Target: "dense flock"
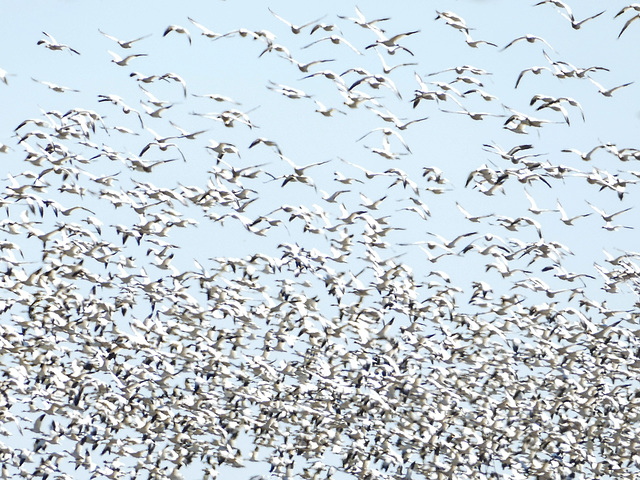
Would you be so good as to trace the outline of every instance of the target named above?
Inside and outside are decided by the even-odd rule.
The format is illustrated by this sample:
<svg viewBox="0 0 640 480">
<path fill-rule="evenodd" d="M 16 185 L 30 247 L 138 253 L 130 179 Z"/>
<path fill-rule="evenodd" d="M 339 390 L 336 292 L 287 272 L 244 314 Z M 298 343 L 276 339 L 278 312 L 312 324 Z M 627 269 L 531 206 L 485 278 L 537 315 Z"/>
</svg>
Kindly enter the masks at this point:
<svg viewBox="0 0 640 480">
<path fill-rule="evenodd" d="M 466 2 L 426 2 L 425 14 L 396 21 L 401 4 L 376 9 L 349 4 L 320 16 L 255 4 L 250 26 L 226 22 L 223 15 L 197 18 L 187 9 L 170 24 L 118 31 L 94 17 L 90 42 L 71 42 L 73 28 L 51 31 L 46 24 L 24 49 L 25 69 L 0 71 L 0 102 L 16 95 L 32 114 L 2 113 L 11 128 L 0 132 L 1 187 L 0 252 L 0 469 L 1 478 L 98 479 L 263 478 L 339 479 L 634 478 L 640 473 L 640 329 L 637 322 L 640 282 L 636 236 L 640 148 L 631 143 L 637 130 L 638 71 L 619 67 L 640 27 L 640 5 L 601 4 L 603 11 L 546 0 L 520 7 L 539 25 L 555 25 L 554 39 L 527 30 L 526 18 L 505 27 L 496 2 L 481 2 L 485 13 Z M 591 37 L 607 47 L 588 64 L 570 56 Z M 79 73 L 95 76 L 79 88 Z"/>
</svg>

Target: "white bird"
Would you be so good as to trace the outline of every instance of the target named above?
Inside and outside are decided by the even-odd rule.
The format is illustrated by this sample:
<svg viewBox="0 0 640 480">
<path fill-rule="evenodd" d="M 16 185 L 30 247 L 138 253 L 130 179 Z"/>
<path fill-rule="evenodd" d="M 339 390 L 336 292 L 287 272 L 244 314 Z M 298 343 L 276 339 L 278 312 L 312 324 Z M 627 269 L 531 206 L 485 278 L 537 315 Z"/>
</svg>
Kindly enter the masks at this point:
<svg viewBox="0 0 640 480">
<path fill-rule="evenodd" d="M 299 34 L 305 28 L 311 25 L 320 21 L 324 16 L 312 21 L 308 22 L 301 26 L 295 25 L 286 20 L 277 14 L 272 10 L 268 8 L 272 15 L 284 23 L 289 26 L 293 34 Z"/>
<path fill-rule="evenodd" d="M 297 176 L 303 176 L 305 171 L 310 168 L 318 166 L 323 165 L 330 162 L 332 160 L 327 160 L 319 162 L 312 163 L 304 166 L 300 166 L 296 165 L 293 161 L 283 155 L 280 155 L 280 158 L 288 163 L 292 167 L 294 171 Z"/>
<path fill-rule="evenodd" d="M 332 24 L 319 23 L 315 25 L 314 25 L 310 31 L 310 35 L 314 33 L 318 30 L 321 29 L 326 32 L 330 32 L 336 30 L 340 32 L 342 35 L 342 32 L 336 25 Z"/>
<path fill-rule="evenodd" d="M 442 246 L 449 250 L 453 249 L 458 242 L 464 238 L 478 234 L 478 232 L 472 232 L 461 234 L 456 237 L 450 241 L 444 237 L 436 233 L 427 233 L 438 238 L 442 244 Z"/>
<path fill-rule="evenodd" d="M 466 110 L 460 111 L 452 111 L 441 109 L 442 112 L 448 113 L 463 114 L 468 116 L 472 119 L 478 121 L 484 120 L 484 117 L 490 116 L 495 117 L 502 117 L 506 116 L 502 114 L 497 114 L 485 112 L 470 112 Z"/>
<path fill-rule="evenodd" d="M 388 88 L 395 93 L 400 100 L 402 98 L 394 82 L 389 78 L 385 76 L 381 75 L 366 75 L 361 78 L 353 83 L 347 90 L 350 91 L 360 84 L 365 83 L 369 85 L 376 90 L 380 88 L 380 86 L 384 86 Z"/>
<path fill-rule="evenodd" d="M 151 147 L 156 146 L 163 152 L 167 151 L 169 148 L 173 148 L 177 149 L 181 156 L 184 162 L 186 162 L 186 158 L 181 150 L 177 144 L 173 143 L 168 143 L 165 141 L 162 142 L 156 141 L 148 143 L 146 146 L 144 146 L 139 155 L 141 158 Z"/>
<path fill-rule="evenodd" d="M 489 101 L 493 101 L 498 99 L 499 98 L 495 96 L 484 91 L 480 89 L 471 89 L 461 93 L 463 97 L 474 93 L 480 95 L 483 100 L 488 102 Z"/>
<path fill-rule="evenodd" d="M 81 53 L 67 45 L 57 42 L 52 36 L 45 32 L 42 33 L 49 38 L 47 39 L 42 39 L 37 42 L 37 45 L 44 45 L 48 49 L 54 51 L 58 51 L 67 50 L 71 53 L 72 52 L 79 55 Z"/>
<path fill-rule="evenodd" d="M 1 81 L 7 85 L 8 85 L 8 81 L 7 76 L 13 75 L 11 74 L 10 74 L 5 70 L 1 68 L 0 69 L 0 81 Z"/>
<path fill-rule="evenodd" d="M 375 30 L 376 35 L 380 38 L 373 44 L 368 45 L 365 49 L 372 48 L 378 46 L 384 46 L 389 54 L 394 54 L 396 50 L 400 49 L 405 51 L 414 56 L 414 55 L 410 50 L 405 47 L 398 44 L 397 41 L 403 38 L 420 32 L 420 30 L 413 31 L 397 34 L 391 37 L 387 37 L 382 31 Z"/>
<path fill-rule="evenodd" d="M 594 147 L 589 151 L 585 153 L 573 148 L 569 149 L 562 149 L 561 152 L 566 153 L 573 153 L 579 156 L 584 161 L 591 161 L 592 157 L 592 156 L 598 149 L 603 148 L 604 148 L 604 145 L 598 145 Z"/>
<path fill-rule="evenodd" d="M 173 107 L 175 105 L 171 104 L 165 105 L 155 108 L 153 108 L 148 105 L 141 100 L 140 103 L 147 114 L 154 118 L 161 118 L 161 115 L 167 110 Z"/>
<path fill-rule="evenodd" d="M 340 110 L 332 107 L 328 109 L 325 105 L 320 102 L 316 100 L 314 100 L 318 108 L 314 110 L 316 111 L 315 112 L 319 113 L 326 117 L 329 117 L 333 115 L 333 113 L 340 113 L 346 115 L 346 112 Z"/>
<path fill-rule="evenodd" d="M 490 218 L 494 216 L 493 214 L 482 215 L 478 216 L 474 216 L 472 215 L 467 211 L 457 202 L 456 201 L 456 205 L 460 212 L 464 215 L 466 219 L 474 223 L 479 223 L 482 219 L 486 218 Z"/>
<path fill-rule="evenodd" d="M 187 94 L 187 86 L 185 80 L 180 76 L 174 73 L 170 72 L 166 73 L 159 78 L 162 80 L 168 81 L 171 80 L 178 83 L 182 86 L 183 90 L 184 97 L 186 98 Z"/>
<path fill-rule="evenodd" d="M 201 30 L 201 35 L 211 39 L 215 39 L 220 38 L 226 36 L 225 34 L 220 34 L 213 31 L 202 25 L 194 20 L 190 17 L 187 17 L 190 22 L 199 29 Z"/>
<path fill-rule="evenodd" d="M 370 147 L 365 145 L 365 147 L 369 149 L 372 153 L 376 153 L 384 158 L 391 160 L 398 160 L 400 155 L 406 155 L 406 153 L 396 153 L 391 150 L 391 145 L 386 134 L 382 139 L 383 148 Z"/>
<path fill-rule="evenodd" d="M 216 153 L 217 154 L 218 162 L 222 159 L 224 155 L 232 153 L 238 155 L 240 158 L 240 154 L 238 149 L 235 145 L 228 143 L 222 142 L 218 142 L 210 138 L 210 145 L 205 147 L 208 149 Z"/>
<path fill-rule="evenodd" d="M 383 68 L 383 72 L 387 75 L 391 73 L 394 69 L 407 66 L 413 66 L 418 64 L 416 63 L 403 63 L 395 65 L 391 67 L 387 64 L 384 58 L 381 53 L 377 50 L 375 51 L 380 59 Z"/>
<path fill-rule="evenodd" d="M 209 130 L 201 130 L 193 132 L 190 132 L 182 128 L 173 122 L 174 121 L 169 120 L 169 123 L 181 133 L 180 137 L 177 138 L 185 138 L 191 140 L 195 140 L 197 136 L 207 132 Z"/>
<path fill-rule="evenodd" d="M 629 10 L 633 10 L 636 12 L 640 12 L 640 5 L 639 3 L 636 3 L 625 6 L 613 17 L 616 18 Z"/>
<path fill-rule="evenodd" d="M 521 80 L 525 73 L 530 72 L 531 72 L 535 75 L 537 75 L 541 74 L 545 70 L 550 72 L 553 73 L 553 72 L 550 68 L 541 66 L 535 66 L 522 70 L 519 74 L 514 88 L 518 88 L 518 86 Z"/>
<path fill-rule="evenodd" d="M 351 21 L 363 28 L 370 29 L 374 31 L 381 31 L 381 29 L 375 24 L 381 22 L 387 21 L 391 18 L 388 17 L 384 18 L 380 18 L 369 21 L 366 20 L 366 18 L 356 5 L 355 7 L 357 18 L 354 18 L 338 15 L 338 18 Z"/>
<path fill-rule="evenodd" d="M 365 195 L 362 193 L 360 193 L 360 197 L 362 201 L 360 205 L 370 210 L 377 210 L 378 208 L 387 197 L 386 195 L 379 199 L 375 201 L 373 201 Z"/>
<path fill-rule="evenodd" d="M 352 44 L 342 37 L 335 35 L 329 35 L 331 36 L 324 37 L 310 43 L 300 49 L 305 49 L 311 46 L 320 42 L 329 40 L 332 43 L 336 45 L 340 44 L 344 44 L 346 45 L 359 55 L 363 55 L 359 50 L 355 48 Z"/>
<path fill-rule="evenodd" d="M 280 84 L 277 84 L 269 80 L 270 85 L 267 85 L 267 88 L 276 92 L 280 93 L 289 98 L 295 99 L 306 98 L 311 98 L 311 96 L 306 94 L 304 91 L 295 88 Z"/>
<path fill-rule="evenodd" d="M 619 211 L 612 214 L 608 214 L 603 210 L 587 201 L 588 205 L 601 216 L 606 223 L 608 223 L 612 222 L 613 218 L 632 209 L 634 207 L 629 207 Z"/>
<path fill-rule="evenodd" d="M 140 88 L 147 97 L 150 103 L 156 106 L 157 107 L 162 107 L 168 105 L 170 102 L 162 100 L 157 99 L 153 94 L 144 88 L 140 85 L 139 86 Z"/>
<path fill-rule="evenodd" d="M 32 80 L 38 83 L 42 84 L 46 86 L 52 90 L 59 93 L 63 93 L 67 91 L 75 92 L 79 92 L 79 90 L 74 89 L 67 87 L 54 84 L 53 83 L 44 81 L 38 80 L 32 77 Z"/>
<path fill-rule="evenodd" d="M 140 37 L 133 40 L 125 41 L 120 40 L 117 38 L 102 31 L 102 30 L 98 29 L 99 32 L 106 37 L 118 43 L 121 47 L 125 49 L 129 49 L 132 48 L 133 44 L 134 43 L 147 38 L 151 36 L 151 34 Z"/>
<path fill-rule="evenodd" d="M 604 10 L 594 15 L 588 17 L 580 21 L 577 21 L 572 14 L 569 14 L 561 13 L 561 15 L 570 21 L 571 25 L 574 30 L 579 30 L 582 26 L 586 22 L 596 18 L 606 12 Z"/>
<path fill-rule="evenodd" d="M 567 12 L 568 15 L 573 16 L 571 8 L 565 3 L 560 0 L 543 0 L 533 5 L 535 6 L 539 6 L 545 4 L 551 4 L 558 8 L 563 9 Z"/>
<path fill-rule="evenodd" d="M 127 66 L 129 61 L 135 58 L 147 56 L 147 54 L 135 54 L 129 55 L 124 58 L 120 57 L 121 56 L 117 54 L 109 50 L 108 49 L 108 53 L 114 58 L 111 61 L 116 64 L 120 66 Z"/>
<path fill-rule="evenodd" d="M 163 34 L 163 37 L 170 33 L 170 32 L 174 31 L 177 33 L 185 35 L 188 39 L 190 46 L 192 43 L 191 36 L 188 30 L 185 28 L 181 26 L 177 25 L 169 25 L 165 30 Z"/>
<path fill-rule="evenodd" d="M 200 95 L 196 94 L 192 94 L 193 96 L 203 98 L 208 98 L 217 102 L 224 102 L 231 103 L 237 105 L 241 105 L 241 103 L 234 101 L 232 98 L 225 96 L 217 94 L 206 94 Z"/>
<path fill-rule="evenodd" d="M 503 51 L 520 41 L 525 40 L 529 43 L 540 42 L 545 44 L 555 52 L 555 49 L 547 42 L 542 38 L 531 34 L 527 34 L 517 38 L 512 41 L 500 50 Z"/>
<path fill-rule="evenodd" d="M 484 40 L 475 40 L 471 37 L 467 31 L 463 30 L 462 30 L 465 36 L 465 40 L 468 46 L 469 46 L 473 48 L 477 48 L 481 45 L 484 44 L 489 45 L 494 47 L 498 47 L 498 45 L 494 43 Z"/>
<path fill-rule="evenodd" d="M 449 11 L 445 11 L 441 12 L 436 10 L 437 15 L 435 20 L 444 19 L 446 24 L 447 25 L 455 29 L 464 33 L 468 33 L 470 29 L 468 27 L 465 20 L 460 16 L 454 13 Z"/>
<path fill-rule="evenodd" d="M 337 203 L 337 197 L 342 194 L 344 193 L 348 193 L 351 191 L 349 190 L 340 190 L 335 192 L 333 192 L 330 196 L 327 192 L 323 191 L 319 191 L 324 195 L 322 197 L 326 202 L 331 203 Z"/>
<path fill-rule="evenodd" d="M 263 137 L 259 137 L 250 144 L 248 148 L 252 148 L 261 143 L 266 145 L 275 149 L 277 153 L 281 155 L 282 153 L 280 149 L 280 148 L 276 142 Z"/>
<path fill-rule="evenodd" d="M 136 79 L 136 81 L 146 83 L 152 83 L 160 79 L 160 75 L 149 75 L 149 76 L 141 74 L 140 72 L 132 72 L 129 76 Z"/>
<path fill-rule="evenodd" d="M 613 93 L 617 90 L 628 86 L 634 83 L 633 81 L 619 85 L 610 89 L 606 89 L 600 84 L 591 78 L 589 76 L 588 78 L 598 89 L 601 94 L 606 97 L 611 97 Z"/>
<path fill-rule="evenodd" d="M 355 141 L 357 142 L 363 139 L 370 134 L 377 131 L 381 131 L 386 137 L 392 135 L 396 136 L 409 153 L 411 150 L 401 135 L 393 129 L 384 127 L 379 127 L 370 131 Z"/>
<path fill-rule="evenodd" d="M 304 73 L 308 73 L 308 69 L 312 66 L 318 64 L 328 62 L 332 62 L 336 60 L 334 59 L 329 59 L 317 60 L 306 63 L 305 64 L 301 63 L 294 59 L 290 57 L 284 57 L 297 66 L 300 71 Z"/>
<path fill-rule="evenodd" d="M 574 107 L 578 108 L 584 121 L 585 121 L 585 117 L 584 112 L 579 102 L 569 97 L 561 97 L 557 98 L 541 95 L 535 95 L 530 102 L 532 106 L 538 101 L 544 102 L 542 105 L 538 106 L 536 110 L 541 110 L 547 108 L 561 112 L 565 117 L 566 122 L 569 124 L 568 114 L 564 108 L 561 103 L 566 102 L 570 105 Z"/>
<path fill-rule="evenodd" d="M 572 226 L 574 221 L 580 218 L 584 218 L 589 216 L 593 214 L 590 213 L 584 214 L 569 218 L 564 209 L 558 199 L 557 204 L 558 211 L 561 215 L 561 220 L 564 224 L 568 226 Z"/>
<path fill-rule="evenodd" d="M 535 201 L 531 195 L 530 195 L 526 189 L 524 189 L 525 196 L 526 196 L 530 203 L 530 207 L 528 209 L 532 214 L 538 215 L 542 213 L 551 212 L 556 212 L 556 210 L 550 209 L 541 209 L 537 206 Z"/>
</svg>

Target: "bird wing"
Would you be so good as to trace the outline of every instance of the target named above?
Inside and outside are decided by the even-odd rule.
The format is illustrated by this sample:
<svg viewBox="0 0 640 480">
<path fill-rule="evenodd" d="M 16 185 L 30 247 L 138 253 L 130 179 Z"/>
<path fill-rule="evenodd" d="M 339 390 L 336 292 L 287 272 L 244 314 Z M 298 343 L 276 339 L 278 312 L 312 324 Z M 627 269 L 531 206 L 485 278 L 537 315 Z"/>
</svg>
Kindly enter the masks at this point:
<svg viewBox="0 0 640 480">
<path fill-rule="evenodd" d="M 524 39 L 526 37 L 519 37 L 515 39 L 511 41 L 511 42 L 501 49 L 501 51 L 503 51 L 510 47 L 517 42 Z"/>
<path fill-rule="evenodd" d="M 198 28 L 205 34 L 215 35 L 215 32 L 212 31 L 206 27 L 192 19 L 191 17 L 187 17 L 190 22 L 195 26 Z"/>
<path fill-rule="evenodd" d="M 629 207 L 627 208 L 622 210 L 608 216 L 612 219 L 616 216 L 617 216 L 627 211 L 628 211 L 634 207 Z"/>
<path fill-rule="evenodd" d="M 97 30 L 103 35 L 109 39 L 110 39 L 119 43 L 120 40 L 113 36 L 106 33 L 99 29 Z"/>
<path fill-rule="evenodd" d="M 124 42 L 122 43 L 126 43 L 129 44 L 134 43 L 147 38 L 151 36 L 151 34 L 148 34 L 130 41 Z M 118 43 L 120 43 L 119 41 Z"/>
<path fill-rule="evenodd" d="M 605 13 L 605 10 L 602 11 L 596 14 L 586 18 L 579 22 L 578 21 L 578 25 L 581 25 L 588 21 L 596 18 Z"/>
<path fill-rule="evenodd" d="M 315 41 L 314 41 L 303 47 L 301 47 L 301 49 L 305 49 L 313 45 L 322 41 L 330 39 L 330 37 L 324 37 L 319 39 Z"/>
<path fill-rule="evenodd" d="M 609 90 L 609 93 L 613 93 L 615 91 L 619 89 L 630 85 L 634 83 L 635 82 L 629 82 L 615 87 Z"/>
<path fill-rule="evenodd" d="M 290 27 L 294 27 L 294 25 L 277 14 L 272 10 L 269 7 L 268 9 L 272 15 Z"/>
<path fill-rule="evenodd" d="M 107 52 L 112 56 L 114 60 L 112 61 L 116 62 L 120 62 L 124 59 L 117 54 L 116 53 L 109 50 Z"/>
<path fill-rule="evenodd" d="M 55 38 L 46 32 L 43 31 L 42 33 L 50 39 L 51 43 L 58 44 L 60 43 L 56 41 Z"/>
<path fill-rule="evenodd" d="M 640 18 L 640 14 L 637 14 L 629 19 L 625 24 L 620 32 L 618 36 L 619 39 L 620 37 L 632 22 L 639 18 Z"/>
</svg>

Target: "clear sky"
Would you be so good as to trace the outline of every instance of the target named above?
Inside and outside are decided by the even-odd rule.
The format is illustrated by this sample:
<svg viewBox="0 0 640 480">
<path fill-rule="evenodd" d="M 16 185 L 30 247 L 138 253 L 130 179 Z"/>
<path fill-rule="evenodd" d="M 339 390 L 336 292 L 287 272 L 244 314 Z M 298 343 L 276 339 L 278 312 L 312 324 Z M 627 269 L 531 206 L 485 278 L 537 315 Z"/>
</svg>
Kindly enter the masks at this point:
<svg viewBox="0 0 640 480">
<path fill-rule="evenodd" d="M 243 179 L 246 198 L 256 199 L 239 211 L 227 206 L 207 212 L 174 198 L 173 208 L 198 224 L 174 230 L 163 241 L 176 245 L 169 263 L 179 271 L 194 270 L 194 260 L 210 270 L 218 257 L 247 257 L 259 252 L 280 258 L 287 243 L 335 256 L 331 242 L 340 228 L 314 234 L 290 213 L 302 208 L 320 214 L 310 223 L 321 230 L 335 226 L 350 213 L 362 210 L 377 217 L 388 216 L 391 230 L 378 254 L 409 266 L 419 284 L 439 279 L 430 272 L 444 270 L 468 301 L 472 282 L 482 280 L 494 286 L 496 299 L 511 292 L 515 282 L 531 277 L 544 278 L 551 288 L 576 287 L 553 276 L 560 271 L 549 258 L 530 265 L 516 256 L 513 265 L 529 272 L 506 278 L 486 265 L 495 259 L 486 256 L 452 255 L 431 264 L 425 249 L 435 256 L 445 251 L 425 244 L 468 234 L 455 247 L 456 252 L 476 239 L 486 244 L 492 236 L 523 247 L 542 240 L 559 242 L 572 252 L 561 259 L 563 269 L 594 276 L 583 285 L 588 298 L 607 302 L 610 308 L 630 309 L 638 299 L 631 289 L 622 285 L 616 295 L 605 293 L 595 264 L 609 268 L 603 249 L 615 256 L 638 248 L 638 159 L 615 153 L 636 147 L 639 122 L 640 22 L 625 23 L 639 12 L 630 10 L 614 19 L 626 2 L 575 1 L 572 7 L 575 21 L 604 12 L 574 29 L 564 10 L 550 3 L 498 0 L 359 2 L 366 19 L 389 18 L 379 23 L 388 38 L 407 32 L 396 42 L 404 47 L 391 55 L 377 43 L 376 33 L 343 17 L 357 17 L 353 2 L 231 1 L 53 1 L 4 2 L 0 7 L 0 72 L 6 71 L 6 84 L 0 84 L 0 143 L 9 147 L 0 157 L 0 177 L 9 190 L 33 180 L 44 167 L 26 161 L 27 149 L 45 148 L 49 140 L 27 132 L 51 130 L 31 123 L 15 130 L 26 119 L 51 120 L 76 108 L 94 111 L 103 118 L 89 138 L 58 138 L 76 157 L 66 163 L 83 170 L 75 180 L 73 172 L 63 183 L 98 190 L 88 179 L 115 174 L 113 184 L 102 189 L 133 190 L 140 181 L 185 194 L 190 186 L 215 191 L 215 173 L 235 169 L 261 170 L 256 178 Z M 105 195 L 68 193 L 57 184 L 41 196 L 58 202 L 65 208 L 83 206 L 66 217 L 30 214 L 44 233 L 61 221 L 82 223 L 89 215 L 105 224 L 100 234 L 115 244 L 122 245 L 117 225 L 129 228 L 143 221 L 133 208 L 114 208 Z M 134 257 L 152 280 L 167 274 L 149 254 L 150 245 L 129 240 L 118 255 Z M 32 235 L 10 233 L 5 223 L 0 240 L 18 243 L 26 261 L 41 262 L 43 244 Z M 331 261 L 331 268 L 356 275 L 369 266 L 363 258 L 362 230 L 353 227 L 355 248 L 346 265 Z M 526 168 L 495 153 L 526 145 L 518 155 L 537 154 L 534 176 L 524 178 Z M 313 185 L 287 180 L 294 169 L 275 149 L 298 167 L 319 163 L 305 171 Z M 5 197 L 7 219 L 18 221 L 26 201 Z M 414 99 L 420 86 L 417 76 L 447 100 Z M 374 97 L 354 109 L 345 103 L 349 90 Z M 153 162 L 169 160 L 147 172 L 134 170 L 131 157 Z M 525 115 L 545 122 L 520 133 L 512 131 Z M 560 111 L 544 107 L 542 97 L 569 97 Z M 613 232 L 588 202 L 610 214 L 632 207 L 612 220 Z M 248 463 L 242 475 L 267 474 L 265 463 Z M 470 47 L 455 17 L 464 18 L 470 39 L 490 42 Z M 404 122 L 422 120 L 403 129 L 381 118 L 390 112 Z M 569 226 L 561 221 L 558 200 L 570 217 L 590 213 Z M 528 304 L 554 301 L 547 294 L 528 292 Z M 261 216 L 281 222 L 256 235 L 268 222 L 245 228 Z M 210 149 L 223 142 L 236 148 L 220 158 Z M 502 186 L 480 181 L 484 172 L 494 180 L 511 168 Z M 491 215 L 476 224 L 466 220 L 456 203 L 473 215 Z M 122 40 L 141 39 L 125 50 L 106 35 Z M 236 120 L 225 125 L 219 114 L 235 110 Z M 299 26 L 311 22 L 297 35 L 279 17 Z M 447 181 L 439 185 L 426 174 L 439 171 Z M 588 160 L 566 150 L 589 151 L 599 146 Z M 105 150 L 112 149 L 130 160 L 108 159 Z M 553 177 L 551 166 L 565 166 L 567 175 Z M 365 82 L 381 81 L 357 70 L 384 75 L 381 86 Z M 311 28 L 319 24 L 336 25 L 332 32 Z M 536 35 L 538 40 L 509 43 L 525 35 Z M 341 175 L 358 179 L 349 185 L 336 181 Z M 382 60 L 390 66 L 406 63 L 385 75 Z M 277 147 L 261 143 L 249 148 L 260 137 L 276 143 Z M 303 71 L 296 65 L 325 59 Z M 196 22 L 217 34 L 208 39 Z M 512 227 L 504 217 L 525 218 Z M 205 96 L 214 94 L 233 100 L 220 102 Z M 187 132 L 203 131 L 191 140 L 177 126 Z M 129 55 L 140 55 L 121 65 L 115 63 Z M 375 210 L 366 203 L 385 198 Z M 451 71 L 464 65 L 482 70 Z M 59 94 L 51 84 L 72 89 Z M 472 113 L 484 113 L 482 121 L 471 118 Z M 330 117 L 318 110 L 336 108 Z M 335 202 L 325 200 L 342 189 Z M 368 178 L 364 171 L 386 174 Z M 606 90 L 629 83 L 609 95 Z M 152 143 L 155 136 L 172 138 Z"/>
</svg>

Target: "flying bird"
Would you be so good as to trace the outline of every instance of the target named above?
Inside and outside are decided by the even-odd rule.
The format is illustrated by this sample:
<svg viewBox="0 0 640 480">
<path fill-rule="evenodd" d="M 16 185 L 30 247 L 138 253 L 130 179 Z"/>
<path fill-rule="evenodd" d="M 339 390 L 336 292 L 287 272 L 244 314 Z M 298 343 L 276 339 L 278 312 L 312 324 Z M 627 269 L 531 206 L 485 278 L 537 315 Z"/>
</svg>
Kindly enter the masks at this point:
<svg viewBox="0 0 640 480">
<path fill-rule="evenodd" d="M 332 107 L 328 109 L 325 105 L 320 102 L 316 100 L 314 100 L 318 108 L 314 111 L 321 114 L 326 117 L 329 117 L 333 115 L 333 113 L 338 113 L 345 114 L 346 116 L 346 112 L 340 110 Z"/>
<path fill-rule="evenodd" d="M 397 34 L 391 37 L 387 37 L 382 31 L 375 31 L 379 39 L 373 44 L 368 45 L 365 49 L 373 48 L 379 46 L 384 46 L 389 54 L 394 54 L 397 49 L 403 50 L 414 56 L 414 55 L 410 50 L 405 47 L 398 44 L 397 41 L 401 39 L 415 34 L 420 32 L 420 30 L 413 31 Z"/>
<path fill-rule="evenodd" d="M 201 98 L 208 98 L 217 102 L 224 102 L 231 103 L 237 105 L 241 105 L 241 103 L 234 101 L 232 98 L 218 94 L 206 94 L 200 95 L 196 94 L 192 94 L 193 96 Z"/>
<path fill-rule="evenodd" d="M 187 17 L 190 22 L 199 29 L 201 30 L 201 35 L 211 39 L 217 39 L 226 36 L 226 34 L 223 34 L 217 33 L 211 30 L 197 22 L 190 17 Z"/>
<path fill-rule="evenodd" d="M 14 74 L 10 74 L 5 70 L 1 68 L 0 69 L 0 81 L 1 81 L 7 85 L 8 85 L 8 81 L 7 77 Z"/>
<path fill-rule="evenodd" d="M 586 201 L 587 204 L 602 217 L 603 220 L 608 224 L 612 222 L 613 218 L 632 209 L 634 207 L 629 207 L 616 212 L 611 214 L 608 214 L 603 210 L 590 203 L 589 201 Z"/>
<path fill-rule="evenodd" d="M 635 4 L 628 5 L 622 8 L 614 17 L 615 18 L 623 14 L 627 11 L 629 10 L 633 10 L 636 12 L 640 12 L 640 4 L 638 3 L 633 3 Z"/>
<path fill-rule="evenodd" d="M 484 40 L 473 40 L 473 39 L 467 31 L 463 31 L 467 45 L 473 48 L 478 48 L 479 46 L 484 44 L 489 46 L 498 47 L 498 45 L 494 43 Z"/>
<path fill-rule="evenodd" d="M 592 213 L 588 213 L 579 215 L 572 217 L 568 217 L 564 209 L 560 203 L 559 199 L 557 202 L 557 210 L 561 215 L 561 220 L 564 224 L 568 226 L 572 226 L 574 221 L 580 218 L 585 218 L 591 215 L 592 215 Z"/>
<path fill-rule="evenodd" d="M 553 72 L 550 68 L 542 66 L 534 66 L 521 71 L 517 78 L 516 85 L 515 83 L 515 88 L 517 88 L 525 73 L 530 72 L 534 74 L 534 75 L 538 75 L 545 71 Z"/>
<path fill-rule="evenodd" d="M 551 45 L 542 38 L 531 34 L 527 34 L 517 38 L 513 40 L 500 50 L 503 51 L 514 45 L 514 44 L 523 40 L 527 41 L 528 43 L 541 42 L 548 46 L 551 50 L 555 51 Z"/>
<path fill-rule="evenodd" d="M 385 31 L 381 29 L 375 24 L 382 22 L 390 20 L 389 17 L 375 19 L 373 20 L 367 21 L 364 15 L 356 5 L 355 7 L 357 18 L 353 18 L 340 15 L 338 15 L 338 18 L 351 21 L 363 28 L 369 29 L 374 31 Z"/>
<path fill-rule="evenodd" d="M 562 16 L 569 20 L 573 29 L 578 30 L 582 27 L 583 24 L 602 15 L 602 14 L 606 12 L 604 10 L 594 15 L 588 17 L 580 21 L 575 20 L 575 19 L 572 14 L 569 14 L 561 13 Z"/>
<path fill-rule="evenodd" d="M 299 62 L 294 59 L 290 57 L 284 57 L 287 59 L 292 63 L 296 65 L 300 71 L 304 73 L 308 73 L 308 69 L 313 66 L 321 63 L 332 62 L 336 60 L 334 59 L 325 59 L 312 61 L 304 64 Z"/>
<path fill-rule="evenodd" d="M 43 32 L 47 39 L 42 39 L 37 42 L 37 45 L 43 45 L 48 49 L 54 51 L 61 51 L 66 50 L 70 52 L 70 53 L 74 53 L 80 55 L 80 52 L 72 48 L 67 45 L 57 42 L 49 33 Z"/>
<path fill-rule="evenodd" d="M 109 50 L 108 49 L 108 53 L 114 58 L 111 61 L 116 64 L 120 66 L 127 66 L 129 61 L 130 61 L 135 58 L 147 56 L 147 54 L 135 54 L 129 55 L 124 58 L 121 57 L 117 54 Z"/>
<path fill-rule="evenodd" d="M 142 40 L 147 38 L 151 36 L 151 34 L 146 35 L 132 40 L 126 41 L 119 40 L 119 39 L 102 31 L 102 30 L 98 29 L 99 32 L 106 37 L 118 43 L 120 47 L 124 49 L 128 49 L 132 48 L 133 44 L 134 43 Z"/>
<path fill-rule="evenodd" d="M 591 78 L 589 76 L 588 78 L 598 89 L 599 93 L 606 97 L 611 97 L 613 93 L 617 90 L 628 86 L 634 83 L 633 81 L 631 82 L 625 83 L 609 89 L 606 89 L 600 84 Z"/>
<path fill-rule="evenodd" d="M 335 35 L 329 35 L 331 36 L 324 37 L 310 43 L 300 49 L 305 49 L 311 46 L 320 42 L 329 40 L 334 44 L 344 44 L 346 45 L 359 55 L 362 55 L 362 53 L 352 45 L 352 44 L 342 37 Z"/>
<path fill-rule="evenodd" d="M 38 80 L 32 77 L 32 80 L 36 82 L 46 86 L 50 89 L 54 91 L 59 93 L 63 93 L 68 91 L 75 92 L 79 92 L 79 90 L 73 89 L 68 87 L 62 86 L 49 82 Z"/>
<path fill-rule="evenodd" d="M 163 34 L 163 37 L 167 35 L 171 32 L 173 31 L 177 33 L 185 35 L 188 39 L 190 45 L 192 44 L 192 40 L 189 31 L 185 28 L 181 26 L 177 25 L 169 25 L 165 30 Z"/>
<path fill-rule="evenodd" d="M 272 15 L 282 22 L 289 26 L 293 34 L 300 34 L 303 29 L 307 27 L 320 21 L 324 16 L 312 21 L 308 22 L 301 26 L 295 25 L 286 20 L 277 14 L 272 10 L 268 8 Z"/>
<path fill-rule="evenodd" d="M 186 82 L 182 77 L 177 74 L 171 72 L 163 74 L 160 78 L 160 80 L 171 81 L 178 83 L 182 86 L 183 92 L 184 97 L 186 98 L 187 94 L 187 86 Z"/>
</svg>

